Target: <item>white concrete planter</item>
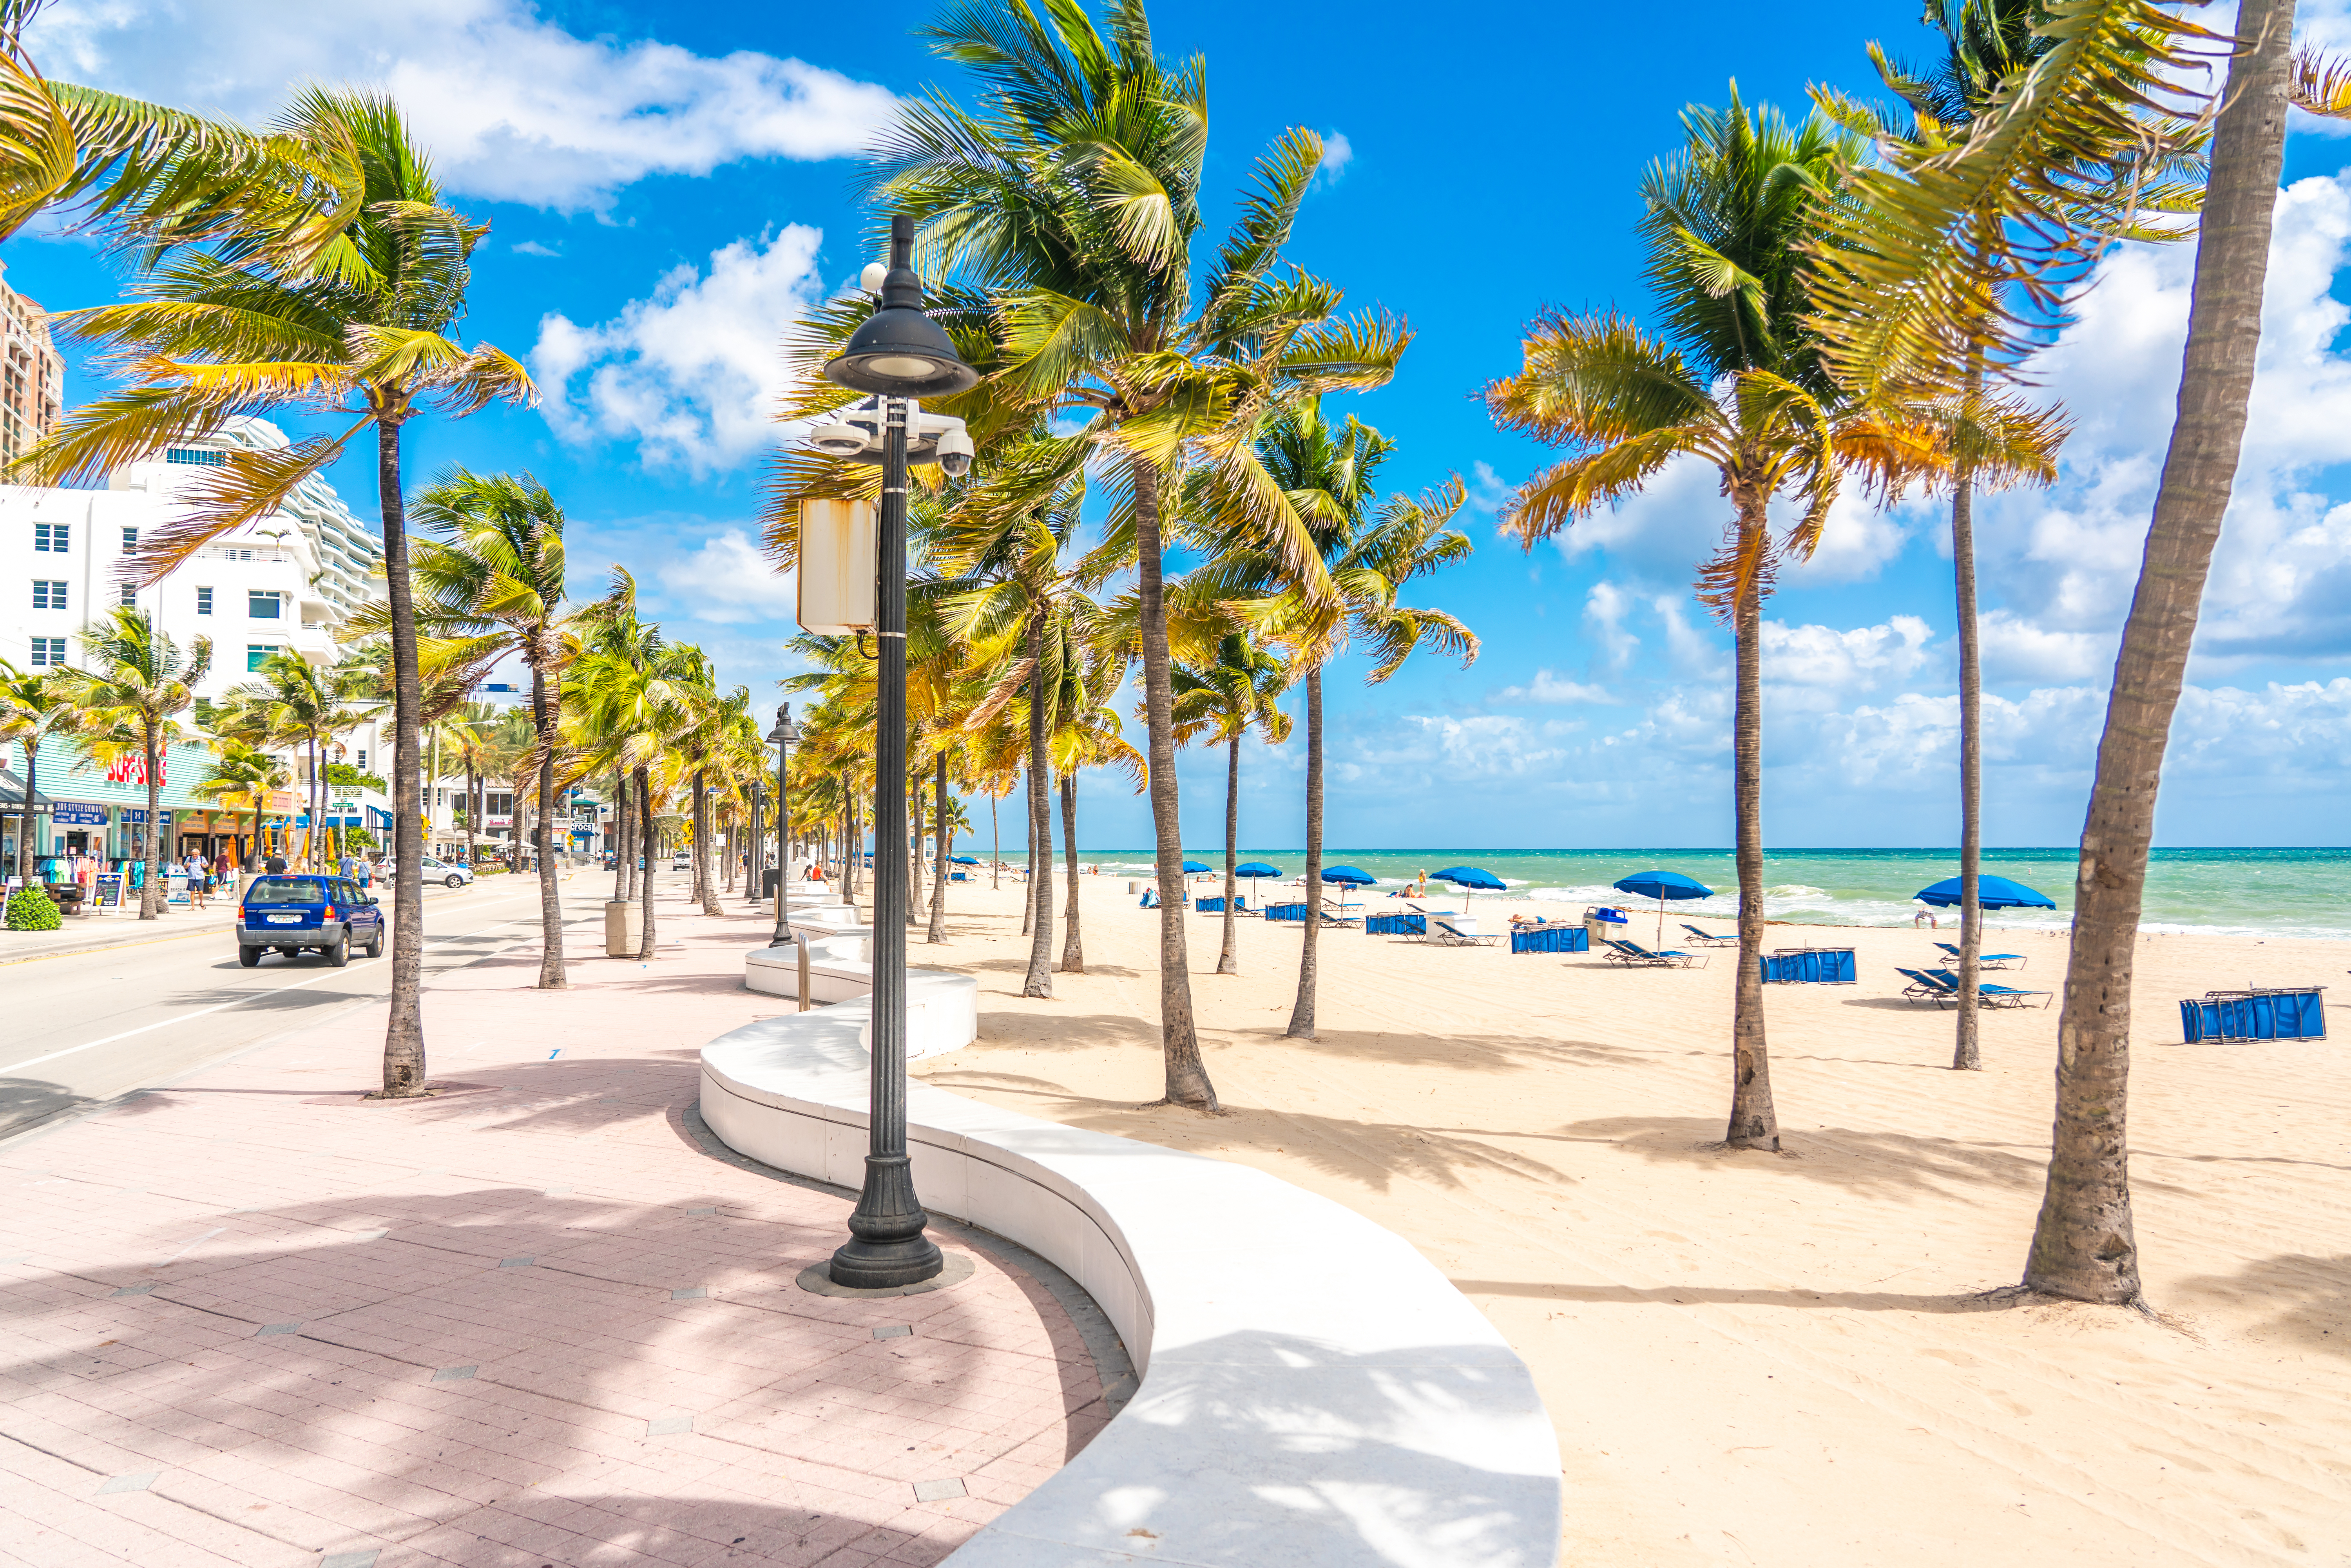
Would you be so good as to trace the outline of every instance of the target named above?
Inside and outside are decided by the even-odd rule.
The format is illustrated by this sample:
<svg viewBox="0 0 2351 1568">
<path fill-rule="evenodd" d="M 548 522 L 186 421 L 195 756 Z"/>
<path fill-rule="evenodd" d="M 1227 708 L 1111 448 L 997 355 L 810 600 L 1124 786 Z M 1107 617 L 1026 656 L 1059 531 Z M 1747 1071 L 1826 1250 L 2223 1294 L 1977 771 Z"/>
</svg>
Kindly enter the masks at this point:
<svg viewBox="0 0 2351 1568">
<path fill-rule="evenodd" d="M 1405 1241 L 1359 1214 L 1257 1170 L 1026 1117 L 917 1082 L 910 1084 L 909 1142 L 917 1189 L 925 1206 L 1019 1240 L 1070 1272 L 1113 1320 L 1143 1379 L 1137 1396 L 1083 1452 L 950 1557 L 959 1568 L 1057 1568 L 1159 1562 L 1221 1567 L 1549 1568 L 1557 1562 L 1562 1501 L 1557 1442 L 1529 1372 L 1490 1323 Z M 729 1146 L 762 1162 L 854 1189 L 863 1178 L 869 1001 L 862 999 L 748 1025 L 703 1048 L 701 1113 Z"/>
</svg>

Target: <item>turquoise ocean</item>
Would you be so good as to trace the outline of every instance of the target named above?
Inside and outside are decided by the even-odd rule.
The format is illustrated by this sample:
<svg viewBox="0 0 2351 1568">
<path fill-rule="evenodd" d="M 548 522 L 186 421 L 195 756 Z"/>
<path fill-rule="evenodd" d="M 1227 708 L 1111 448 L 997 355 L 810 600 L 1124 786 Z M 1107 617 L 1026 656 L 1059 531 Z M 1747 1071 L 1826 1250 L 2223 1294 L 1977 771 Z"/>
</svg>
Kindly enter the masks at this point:
<svg viewBox="0 0 2351 1568">
<path fill-rule="evenodd" d="M 2153 852 L 2142 916 L 2142 930 L 2351 939 L 2351 847 L 2158 849 Z M 1326 852 L 1325 864 L 1352 864 L 1380 880 L 1372 898 L 1430 871 L 1465 864 L 1488 870 L 1509 884 L 1507 894 L 1479 894 L 1475 898 L 1574 905 L 1628 902 L 1609 885 L 1616 879 L 1652 868 L 1678 872 L 1717 890 L 1716 897 L 1669 905 L 1669 916 L 1722 922 L 1736 916 L 1736 871 L 1729 850 L 1591 850 L 1368 849 L 1338 847 Z M 1766 910 L 1770 918 L 1811 924 L 1888 926 L 1910 925 L 1917 891 L 1959 873 L 1955 849 L 1775 850 L 1765 858 Z M 1986 849 L 1981 870 L 2036 888 L 2058 907 L 1990 913 L 1986 924 L 1994 928 L 2064 929 L 2071 918 L 2076 851 L 2069 849 Z M 1153 863 L 1148 849 L 1081 850 L 1081 862 L 1098 864 L 1104 875 L 1147 876 Z M 1301 852 L 1245 848 L 1240 859 L 1266 861 L 1292 880 L 1304 871 Z M 1194 848 L 1186 853 L 1222 871 L 1222 851 Z M 962 852 L 987 852 L 966 839 Z"/>
</svg>

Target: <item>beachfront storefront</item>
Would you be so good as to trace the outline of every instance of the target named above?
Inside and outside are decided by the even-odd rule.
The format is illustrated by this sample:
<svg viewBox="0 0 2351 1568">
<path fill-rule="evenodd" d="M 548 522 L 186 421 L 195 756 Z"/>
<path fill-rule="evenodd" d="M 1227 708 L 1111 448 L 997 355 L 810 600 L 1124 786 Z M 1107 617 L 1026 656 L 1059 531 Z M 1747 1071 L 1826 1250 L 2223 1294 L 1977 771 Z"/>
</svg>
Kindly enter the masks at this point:
<svg viewBox="0 0 2351 1568">
<path fill-rule="evenodd" d="M 84 758 L 68 743 L 52 737 L 40 745 L 31 859 L 48 881 L 73 881 L 84 868 L 113 873 L 125 862 L 147 857 L 148 793 L 142 758 L 100 766 Z M 161 783 L 162 852 L 167 860 L 200 854 L 208 865 L 241 862 L 252 847 L 253 818 L 249 799 L 225 802 L 193 792 L 211 771 L 211 754 L 204 744 L 190 742 L 165 748 Z M 297 803 L 291 792 L 277 791 L 264 801 L 262 851 L 280 850 Z M 9 875 L 24 874 L 16 852 L 16 823 L 9 825 Z"/>
</svg>

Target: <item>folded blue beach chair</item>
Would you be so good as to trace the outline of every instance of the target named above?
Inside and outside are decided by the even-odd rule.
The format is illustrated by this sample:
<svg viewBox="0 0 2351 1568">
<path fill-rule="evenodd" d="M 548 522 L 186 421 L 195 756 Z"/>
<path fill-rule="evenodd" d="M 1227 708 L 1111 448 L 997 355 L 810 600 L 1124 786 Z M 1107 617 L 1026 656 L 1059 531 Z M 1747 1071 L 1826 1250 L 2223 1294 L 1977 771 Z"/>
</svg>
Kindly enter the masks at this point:
<svg viewBox="0 0 2351 1568">
<path fill-rule="evenodd" d="M 1605 961 L 1625 967 L 1703 967 L 1706 958 L 1677 950 L 1651 951 L 1627 939 L 1609 939 L 1606 944 L 1610 951 L 1604 955 Z"/>
<path fill-rule="evenodd" d="M 2011 964 L 2020 968 L 2028 963 L 2025 956 L 2008 954 L 1982 954 L 1979 956 L 1980 967 L 2004 968 Z M 1955 965 L 1961 957 L 1961 949 L 1954 945 L 1938 941 L 1934 945 L 1949 956 L 1949 961 Z"/>
<path fill-rule="evenodd" d="M 1738 939 L 1735 934 L 1728 936 L 1710 933 L 1684 922 L 1682 927 L 1694 941 L 1708 946 L 1736 946 Z"/>
</svg>

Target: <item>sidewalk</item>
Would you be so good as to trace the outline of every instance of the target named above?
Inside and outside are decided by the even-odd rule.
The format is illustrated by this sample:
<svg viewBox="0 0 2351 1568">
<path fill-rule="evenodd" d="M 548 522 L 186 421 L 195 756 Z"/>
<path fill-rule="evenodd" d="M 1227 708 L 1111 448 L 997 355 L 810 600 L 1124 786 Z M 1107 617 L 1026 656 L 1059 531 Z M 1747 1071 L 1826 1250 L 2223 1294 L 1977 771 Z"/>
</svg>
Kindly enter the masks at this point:
<svg viewBox="0 0 2351 1568">
<path fill-rule="evenodd" d="M 1056 1297 L 984 1239 L 950 1229 L 939 1239 L 977 1263 L 972 1280 L 927 1296 L 843 1301 L 800 1292 L 793 1277 L 843 1239 L 850 1198 L 755 1168 L 716 1145 L 695 1113 L 700 1044 L 778 1006 L 740 988 L 740 956 L 767 928 L 757 913 L 708 919 L 664 899 L 660 955 L 649 966 L 576 949 L 569 992 L 535 993 L 535 946 L 446 976 L 424 1002 L 438 1100 L 387 1103 L 357 1097 L 376 1081 L 383 1008 L 365 1009 L 110 1112 L 0 1150 L 0 1274 L 9 1313 L 0 1377 L 0 1563 L 148 1563 L 179 1568 L 420 1568 L 424 1565 L 933 1563 L 1074 1454 L 1106 1419 L 1095 1363 Z"/>
</svg>

